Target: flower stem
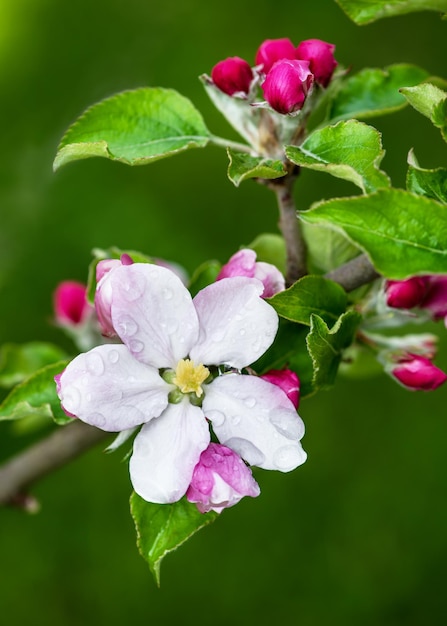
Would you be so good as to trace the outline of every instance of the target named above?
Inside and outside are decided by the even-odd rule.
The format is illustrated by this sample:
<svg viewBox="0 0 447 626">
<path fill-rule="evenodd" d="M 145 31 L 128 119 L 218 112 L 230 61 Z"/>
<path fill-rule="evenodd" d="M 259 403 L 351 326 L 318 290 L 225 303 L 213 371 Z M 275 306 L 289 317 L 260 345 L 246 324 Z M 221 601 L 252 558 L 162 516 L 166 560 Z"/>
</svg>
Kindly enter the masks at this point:
<svg viewBox="0 0 447 626">
<path fill-rule="evenodd" d="M 213 135 L 210 137 L 210 141 L 217 146 L 227 148 L 231 148 L 240 152 L 251 154 L 253 149 L 248 145 L 233 141 Z"/>
</svg>

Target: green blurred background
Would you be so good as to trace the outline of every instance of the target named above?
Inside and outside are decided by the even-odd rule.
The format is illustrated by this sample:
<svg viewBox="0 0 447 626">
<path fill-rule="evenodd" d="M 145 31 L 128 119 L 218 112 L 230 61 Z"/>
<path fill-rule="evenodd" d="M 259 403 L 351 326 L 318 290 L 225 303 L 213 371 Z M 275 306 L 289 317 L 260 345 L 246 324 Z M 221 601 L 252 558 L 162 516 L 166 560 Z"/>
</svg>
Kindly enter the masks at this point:
<svg viewBox="0 0 447 626">
<path fill-rule="evenodd" d="M 0 615 L 3 623 L 14 626 L 39 623 L 50 625 L 147 624 L 256 624 L 410 626 L 446 624 L 445 591 L 447 580 L 447 456 L 446 387 L 430 394 L 406 392 L 383 375 L 371 381 L 341 379 L 334 390 L 302 402 L 300 412 L 308 427 L 304 442 L 309 462 L 288 476 L 260 471 L 261 498 L 243 501 L 165 560 L 162 567 L 162 588 L 158 590 L 135 546 L 135 531 L 128 511 L 129 481 L 120 453 L 106 457 L 99 448 L 42 481 L 34 490 L 43 505 L 37 517 L 6 509 L 0 511 Z M 0 0 L 0 112 L 2 149 L 0 155 L 0 341 L 65 340 L 51 324 L 51 292 L 61 279 L 85 280 L 92 248 L 115 245 L 178 261 L 190 271 L 209 257 L 225 261 L 240 245 L 249 243 L 260 231 L 276 231 L 276 207 L 268 190 L 247 182 L 236 190 L 226 178 L 226 154 L 217 148 L 194 151 L 139 169 L 95 159 L 73 164 L 53 175 L 52 162 L 62 132 L 87 106 L 118 91 L 148 84 L 174 88 L 195 102 L 213 133 L 233 137 L 219 113 L 213 109 L 197 78 L 224 57 L 237 55 L 252 61 L 262 39 L 289 36 L 295 43 L 314 36 L 337 44 L 337 60 L 356 71 L 364 67 L 411 61 L 438 75 L 447 76 L 447 25 L 434 12 L 389 19 L 362 28 L 352 24 L 333 0 L 270 2 L 143 2 L 139 0 L 77 0 L 76 4 L 50 0 Z M 429 122 L 408 108 L 403 112 L 373 121 L 382 132 L 387 153 L 383 165 L 397 186 L 404 186 L 406 153 L 413 146 L 423 167 L 446 166 L 447 148 Z M 296 198 L 302 208 L 321 197 L 357 191 L 325 175 L 304 172 Z M 1 424 L 0 456 L 2 460 L 35 438 Z M 438 325 L 442 348 L 439 364 L 447 368 L 447 330 Z"/>
</svg>

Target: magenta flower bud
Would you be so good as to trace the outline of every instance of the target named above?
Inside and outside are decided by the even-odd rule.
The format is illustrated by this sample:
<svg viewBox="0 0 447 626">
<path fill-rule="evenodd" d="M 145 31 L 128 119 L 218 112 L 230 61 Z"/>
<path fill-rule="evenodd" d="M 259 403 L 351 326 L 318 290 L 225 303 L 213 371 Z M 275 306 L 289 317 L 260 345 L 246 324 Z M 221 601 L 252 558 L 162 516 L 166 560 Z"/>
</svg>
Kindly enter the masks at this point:
<svg viewBox="0 0 447 626">
<path fill-rule="evenodd" d="M 253 73 L 249 64 L 243 59 L 239 57 L 232 57 L 221 61 L 214 66 L 211 73 L 211 77 L 215 85 L 223 92 L 230 96 L 237 94 L 248 94 L 250 90 L 250 86 L 253 79 Z"/>
<path fill-rule="evenodd" d="M 283 38 L 281 39 L 277 39 L 265 40 L 258 49 L 255 58 L 255 64 L 258 66 L 262 66 L 262 70 L 266 75 L 275 63 L 280 60 L 287 59 L 297 59 L 295 45 L 287 38 Z"/>
<path fill-rule="evenodd" d="M 294 405 L 296 409 L 298 409 L 300 396 L 300 382 L 298 376 L 294 371 L 287 369 L 281 370 L 271 370 L 259 377 L 265 380 L 280 387 L 286 394 L 289 399 Z"/>
<path fill-rule="evenodd" d="M 264 286 L 264 290 L 261 297 L 265 298 L 270 297 L 279 292 L 285 290 L 285 280 L 283 275 L 273 264 L 256 261 L 256 253 L 250 249 L 242 249 L 233 255 L 227 263 L 223 265 L 216 279 L 216 280 L 236 276 L 243 276 L 251 278 L 256 278 L 262 282 Z"/>
<path fill-rule="evenodd" d="M 290 114 L 300 110 L 303 106 L 309 91 L 313 83 L 313 75 L 310 70 L 308 62 L 299 60 L 283 60 L 275 63 L 267 75 L 265 80 L 262 85 L 264 96 L 271 107 L 276 111 L 283 114 Z"/>
<path fill-rule="evenodd" d="M 200 512 L 205 513 L 212 510 L 220 513 L 223 509 L 236 505 L 244 496 L 257 497 L 260 493 L 260 489 L 253 477 L 251 471 L 243 461 L 240 456 L 228 447 L 211 442 L 206 449 L 202 452 L 198 463 L 195 467 L 190 485 L 186 493 L 188 501 L 196 504 Z"/>
<path fill-rule="evenodd" d="M 447 318 L 447 275 L 440 275 L 438 276 L 435 275 L 427 277 L 427 290 L 424 298 L 419 305 L 422 308 L 427 309 L 435 320 L 443 318 Z"/>
<path fill-rule="evenodd" d="M 117 268 L 127 264 L 118 259 L 108 259 L 99 261 L 96 267 L 96 276 L 97 284 L 94 303 L 97 317 L 101 330 L 102 335 L 106 337 L 115 337 L 116 335 L 111 316 L 112 295 L 109 278 L 112 271 Z"/>
<path fill-rule="evenodd" d="M 430 359 L 419 355 L 409 353 L 399 358 L 396 366 L 391 369 L 391 374 L 403 385 L 409 389 L 429 391 L 437 388 L 447 380 L 447 376 L 444 372 L 434 365 Z"/>
<path fill-rule="evenodd" d="M 395 308 L 410 309 L 420 304 L 427 292 L 428 287 L 426 278 L 417 276 L 401 281 L 394 281 L 390 280 L 386 282 L 385 287 L 386 302 L 388 306 Z"/>
<path fill-rule="evenodd" d="M 84 322 L 91 312 L 91 308 L 86 298 L 86 286 L 76 281 L 64 281 L 59 284 L 54 293 L 54 306 L 55 316 L 57 323 L 63 326 L 78 326 Z"/>
<path fill-rule="evenodd" d="M 328 85 L 335 69 L 338 63 L 334 58 L 335 45 L 331 44 L 318 39 L 310 39 L 301 42 L 296 49 L 296 54 L 295 58 L 308 61 L 316 82 L 324 87 Z"/>
</svg>

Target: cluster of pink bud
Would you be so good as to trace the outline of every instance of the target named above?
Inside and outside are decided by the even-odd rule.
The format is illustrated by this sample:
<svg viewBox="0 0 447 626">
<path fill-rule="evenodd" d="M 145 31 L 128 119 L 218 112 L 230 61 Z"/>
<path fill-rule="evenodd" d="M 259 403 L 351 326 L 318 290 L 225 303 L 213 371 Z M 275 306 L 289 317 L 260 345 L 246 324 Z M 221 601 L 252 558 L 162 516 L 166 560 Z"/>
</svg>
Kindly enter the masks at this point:
<svg viewBox="0 0 447 626">
<path fill-rule="evenodd" d="M 445 319 L 447 326 L 447 275 L 432 275 L 428 276 L 417 276 L 401 281 L 387 281 L 385 285 L 385 295 L 387 305 L 394 308 L 405 309 L 419 308 L 428 311 L 431 316 L 434 320 Z"/>
<path fill-rule="evenodd" d="M 232 96 L 247 97 L 257 80 L 261 81 L 261 87 L 266 101 L 272 109 L 282 114 L 291 114 L 300 111 L 315 82 L 322 87 L 327 87 L 333 75 L 337 63 L 334 57 L 335 45 L 316 39 L 303 40 L 296 48 L 289 38 L 265 40 L 255 54 L 255 67 L 251 68 L 247 61 L 238 57 L 231 57 L 219 62 L 212 70 L 211 77 L 215 85 L 226 94 Z"/>
<path fill-rule="evenodd" d="M 262 282 L 265 287 L 261 297 L 268 298 L 285 289 L 285 279 L 281 272 L 273 264 L 256 261 L 257 255 L 252 249 L 241 249 L 231 257 L 227 263 L 223 265 L 218 275 L 216 280 L 236 276 L 245 276 L 251 278 L 256 278 Z"/>
<path fill-rule="evenodd" d="M 76 281 L 64 281 L 59 284 L 54 293 L 54 304 L 55 320 L 60 326 L 71 327 L 82 325 L 91 314 L 91 307 L 87 301 L 86 294 L 86 286 Z"/>
</svg>

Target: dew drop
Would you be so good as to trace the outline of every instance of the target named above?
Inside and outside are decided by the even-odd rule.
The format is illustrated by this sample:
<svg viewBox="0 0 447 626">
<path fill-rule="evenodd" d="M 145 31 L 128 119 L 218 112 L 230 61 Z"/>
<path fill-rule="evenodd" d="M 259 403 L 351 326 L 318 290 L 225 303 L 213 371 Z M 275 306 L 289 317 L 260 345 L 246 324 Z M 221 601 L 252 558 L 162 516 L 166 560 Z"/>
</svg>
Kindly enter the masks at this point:
<svg viewBox="0 0 447 626">
<path fill-rule="evenodd" d="M 121 336 L 126 337 L 130 337 L 136 334 L 139 329 L 138 325 L 132 317 L 128 315 L 126 315 L 119 318 L 117 322 L 117 328 L 116 326 L 117 333 Z"/>
<path fill-rule="evenodd" d="M 247 333 L 246 332 L 245 328 L 241 328 L 239 331 L 239 335 L 242 336 L 243 336 Z"/>
<path fill-rule="evenodd" d="M 241 421 L 241 417 L 239 415 L 235 415 L 231 417 L 231 422 L 233 426 L 237 426 Z"/>
<path fill-rule="evenodd" d="M 294 411 L 284 410 L 274 410 L 269 413 L 269 419 L 271 423 L 276 429 L 278 432 L 288 439 L 299 440 L 304 436 L 304 425 L 301 419 Z"/>
<path fill-rule="evenodd" d="M 133 302 L 140 298 L 143 294 L 145 290 L 146 286 L 146 276 L 141 274 L 138 272 L 133 272 L 130 268 L 127 274 L 127 280 L 122 282 L 122 294 L 125 299 L 129 302 Z"/>
<path fill-rule="evenodd" d="M 92 374 L 98 376 L 102 375 L 104 373 L 105 369 L 104 363 L 102 357 L 96 352 L 93 351 L 86 354 L 86 366 L 88 371 Z"/>
<path fill-rule="evenodd" d="M 212 422 L 213 426 L 218 428 L 219 427 L 223 426 L 224 423 L 226 419 L 226 417 L 222 412 L 215 410 L 211 410 L 206 413 L 206 417 Z"/>
<path fill-rule="evenodd" d="M 292 470 L 305 461 L 306 456 L 300 445 L 287 445 L 289 446 L 284 446 L 276 451 L 273 456 L 273 463 L 278 470 L 287 472 Z"/>
<path fill-rule="evenodd" d="M 81 402 L 81 394 L 79 390 L 75 387 L 71 386 L 63 393 L 62 401 L 64 408 L 72 414 L 76 415 L 77 411 L 80 406 Z"/>
<path fill-rule="evenodd" d="M 211 340 L 216 343 L 220 343 L 224 340 L 225 336 L 225 331 L 223 330 L 220 330 L 213 332 L 211 336 Z"/>
<path fill-rule="evenodd" d="M 115 364 L 118 362 L 119 358 L 119 353 L 117 350 L 113 350 L 109 352 L 108 357 L 110 363 Z"/>
<path fill-rule="evenodd" d="M 253 397 L 248 397 L 244 399 L 244 404 L 249 408 L 254 408 L 256 405 L 256 399 Z"/>
<path fill-rule="evenodd" d="M 166 325 L 166 332 L 170 335 L 174 334 L 178 329 L 178 323 L 176 319 L 172 318 L 171 318 L 167 320 Z"/>
<path fill-rule="evenodd" d="M 138 340 L 134 340 L 130 342 L 129 343 L 129 350 L 130 350 L 132 354 L 137 354 L 141 353 L 144 349 L 144 343 Z"/>
<path fill-rule="evenodd" d="M 162 292 L 163 296 L 165 299 L 166 300 L 170 300 L 173 298 L 173 294 L 172 290 L 168 288 L 164 288 Z"/>
<path fill-rule="evenodd" d="M 106 419 L 104 415 L 98 412 L 94 413 L 91 413 L 88 417 L 88 423 L 92 425 L 96 426 L 100 428 L 104 427 L 106 423 Z"/>
</svg>

